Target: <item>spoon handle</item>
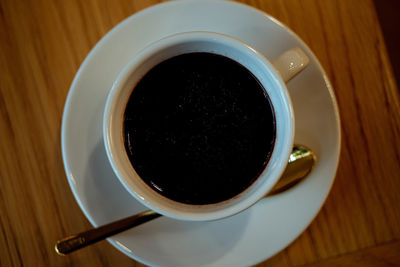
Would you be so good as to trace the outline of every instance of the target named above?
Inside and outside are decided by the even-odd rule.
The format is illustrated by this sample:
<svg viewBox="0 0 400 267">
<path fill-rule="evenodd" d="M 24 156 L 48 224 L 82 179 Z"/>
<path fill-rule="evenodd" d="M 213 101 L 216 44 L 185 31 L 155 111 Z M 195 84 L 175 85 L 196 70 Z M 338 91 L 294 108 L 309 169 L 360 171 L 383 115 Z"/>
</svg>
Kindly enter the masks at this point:
<svg viewBox="0 0 400 267">
<path fill-rule="evenodd" d="M 56 252 L 60 255 L 65 255 L 116 234 L 161 216 L 161 215 L 152 210 L 148 210 L 137 214 L 87 231 L 74 235 L 70 236 L 58 241 L 55 246 Z M 311 171 L 316 161 L 314 153 L 309 149 L 303 146 L 295 145 L 289 159 L 288 164 L 282 176 L 275 186 L 265 197 L 282 192 L 290 188 L 308 175 Z"/>
<path fill-rule="evenodd" d="M 55 246 L 56 252 L 60 255 L 65 255 L 70 253 L 81 248 L 97 242 L 111 236 L 156 218 L 162 216 L 151 209 L 137 214 L 105 225 L 74 235 L 70 236 L 58 241 Z"/>
</svg>

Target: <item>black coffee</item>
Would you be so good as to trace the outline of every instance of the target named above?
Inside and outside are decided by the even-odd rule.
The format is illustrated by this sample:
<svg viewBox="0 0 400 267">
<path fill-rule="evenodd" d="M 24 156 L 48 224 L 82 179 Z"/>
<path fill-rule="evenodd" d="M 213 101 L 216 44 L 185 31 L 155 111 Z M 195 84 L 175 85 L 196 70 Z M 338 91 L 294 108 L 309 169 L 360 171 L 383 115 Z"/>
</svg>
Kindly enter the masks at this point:
<svg viewBox="0 0 400 267">
<path fill-rule="evenodd" d="M 209 53 L 188 53 L 171 58 L 157 65 L 144 76 L 133 90 L 126 108 L 124 122 L 124 135 L 125 147 L 134 168 L 143 181 L 159 193 L 170 199 L 187 204 L 210 204 L 227 200 L 241 193 L 255 181 L 268 162 L 275 140 L 275 119 L 273 109 L 264 89 L 257 79 L 243 66 L 229 58 Z"/>
</svg>

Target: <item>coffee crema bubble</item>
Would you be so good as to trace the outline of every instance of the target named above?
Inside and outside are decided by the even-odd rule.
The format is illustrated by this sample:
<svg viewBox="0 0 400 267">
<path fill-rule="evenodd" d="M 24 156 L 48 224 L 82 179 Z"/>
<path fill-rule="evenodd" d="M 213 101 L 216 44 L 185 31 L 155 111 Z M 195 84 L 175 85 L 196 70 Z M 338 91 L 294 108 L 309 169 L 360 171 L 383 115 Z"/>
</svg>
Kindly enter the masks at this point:
<svg viewBox="0 0 400 267">
<path fill-rule="evenodd" d="M 124 114 L 123 131 L 125 148 L 133 168 L 145 183 L 158 193 L 172 200 L 183 203 L 197 205 L 212 204 L 228 200 L 240 194 L 255 182 L 268 163 L 274 146 L 276 131 L 274 110 L 266 92 L 255 76 L 246 68 L 230 58 L 210 53 L 197 52 L 175 56 L 160 63 L 151 69 L 136 85 L 128 101 Z"/>
</svg>

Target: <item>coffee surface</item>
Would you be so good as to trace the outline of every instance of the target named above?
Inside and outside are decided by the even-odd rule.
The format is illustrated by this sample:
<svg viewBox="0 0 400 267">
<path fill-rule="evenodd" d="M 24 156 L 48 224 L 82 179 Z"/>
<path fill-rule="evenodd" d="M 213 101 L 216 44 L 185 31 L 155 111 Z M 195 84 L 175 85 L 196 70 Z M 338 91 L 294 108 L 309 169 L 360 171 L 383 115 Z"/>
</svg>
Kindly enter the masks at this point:
<svg viewBox="0 0 400 267">
<path fill-rule="evenodd" d="M 226 57 L 209 53 L 189 53 L 170 58 L 157 65 L 146 74 L 135 87 L 130 97 L 125 111 L 123 128 L 125 147 L 130 160 L 134 168 L 143 181 L 156 191 L 170 199 L 187 204 L 211 204 L 227 200 L 241 193 L 256 180 L 267 164 L 275 142 L 275 119 L 273 109 L 262 85 L 245 67 Z"/>
</svg>

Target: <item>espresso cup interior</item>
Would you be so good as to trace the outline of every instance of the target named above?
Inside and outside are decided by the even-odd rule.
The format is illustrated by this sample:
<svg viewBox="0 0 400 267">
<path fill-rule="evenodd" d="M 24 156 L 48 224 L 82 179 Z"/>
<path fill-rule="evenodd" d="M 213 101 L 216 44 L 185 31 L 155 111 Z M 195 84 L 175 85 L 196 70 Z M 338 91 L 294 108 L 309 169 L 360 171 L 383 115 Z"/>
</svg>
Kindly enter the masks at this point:
<svg viewBox="0 0 400 267">
<path fill-rule="evenodd" d="M 252 205 L 269 191 L 280 177 L 286 166 L 293 143 L 294 127 L 294 121 L 291 103 L 285 85 L 271 64 L 260 54 L 250 47 L 238 40 L 223 35 L 211 33 L 188 33 L 165 38 L 150 45 L 138 54 L 121 72 L 111 90 L 107 100 L 104 117 L 104 127 L 105 147 L 113 169 L 119 179 L 126 189 L 141 203 L 162 214 L 176 219 L 193 220 L 211 220 L 223 218 L 237 213 Z M 148 186 L 139 176 L 133 167 L 125 151 L 123 136 L 124 113 L 128 100 L 136 85 L 147 72 L 155 66 L 165 60 L 175 56 L 193 52 L 206 52 L 224 56 L 234 60 L 249 70 L 259 81 L 265 89 L 274 109 L 276 124 L 276 136 L 273 151 L 266 167 L 254 183 L 241 193 L 228 200 L 213 204 L 201 205 L 184 204 L 167 198 L 158 193 Z"/>
</svg>

